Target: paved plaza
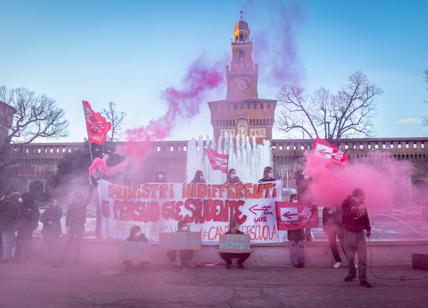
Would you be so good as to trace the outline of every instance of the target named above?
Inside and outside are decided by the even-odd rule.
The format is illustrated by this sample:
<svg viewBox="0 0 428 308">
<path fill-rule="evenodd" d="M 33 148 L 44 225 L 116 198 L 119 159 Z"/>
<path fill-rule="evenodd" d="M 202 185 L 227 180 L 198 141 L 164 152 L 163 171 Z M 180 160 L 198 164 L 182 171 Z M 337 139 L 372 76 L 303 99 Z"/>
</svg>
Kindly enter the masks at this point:
<svg viewBox="0 0 428 308">
<path fill-rule="evenodd" d="M 0 264 L 0 307 L 8 308 L 35 307 L 54 308 L 71 307 L 300 307 L 393 307 L 427 307 L 428 299 L 428 272 L 404 267 L 377 267 L 368 273 L 373 286 L 372 290 L 360 287 L 357 281 L 345 283 L 343 279 L 346 274 L 346 269 L 318 268 L 308 268 L 298 269 L 287 267 L 276 268 L 258 267 L 249 267 L 244 270 L 234 268 L 227 270 L 221 266 L 192 268 L 186 271 L 171 267 L 151 266 L 142 270 L 122 271 L 118 264 L 90 264 L 68 265 L 57 268 L 39 264 Z M 373 273 L 377 276 L 389 279 L 373 278 Z"/>
</svg>

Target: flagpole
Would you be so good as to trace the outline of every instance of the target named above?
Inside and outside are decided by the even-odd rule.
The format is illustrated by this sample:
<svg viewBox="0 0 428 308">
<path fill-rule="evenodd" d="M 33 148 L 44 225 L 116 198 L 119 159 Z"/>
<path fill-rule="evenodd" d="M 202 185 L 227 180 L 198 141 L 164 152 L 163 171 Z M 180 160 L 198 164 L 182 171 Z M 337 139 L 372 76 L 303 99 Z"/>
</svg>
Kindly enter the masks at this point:
<svg viewBox="0 0 428 308">
<path fill-rule="evenodd" d="M 89 148 L 90 157 L 91 161 L 92 164 L 93 162 L 93 156 L 91 146 L 90 140 L 88 132 L 88 127 L 87 127 L 88 125 L 86 120 L 85 111 L 85 107 L 82 101 L 82 105 L 84 113 L 85 124 L 87 131 L 87 135 L 88 139 L 87 140 Z"/>
<path fill-rule="evenodd" d="M 91 144 L 88 138 L 89 153 L 90 153 L 91 162 L 93 162 L 93 156 L 91 146 Z"/>
</svg>

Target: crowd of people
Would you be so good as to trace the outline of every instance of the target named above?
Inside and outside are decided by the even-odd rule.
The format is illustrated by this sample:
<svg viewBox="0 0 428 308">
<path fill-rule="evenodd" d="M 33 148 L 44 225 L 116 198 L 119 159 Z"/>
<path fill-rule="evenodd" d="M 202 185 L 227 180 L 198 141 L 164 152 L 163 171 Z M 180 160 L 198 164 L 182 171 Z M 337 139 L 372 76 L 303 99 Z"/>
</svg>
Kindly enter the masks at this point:
<svg viewBox="0 0 428 308">
<path fill-rule="evenodd" d="M 26 262 L 33 257 L 54 266 L 61 266 L 69 257 L 74 263 L 78 262 L 85 229 L 86 211 L 94 185 L 92 185 L 87 195 L 79 191 L 74 193 L 67 208 L 65 225 L 67 229 L 65 244 L 60 250 L 60 241 L 62 233 L 61 220 L 63 216 L 63 212 L 56 200 L 51 200 L 48 207 L 41 215 L 30 193 L 22 193 L 7 191 L 0 199 L 1 263 L 10 262 Z M 358 276 L 361 285 L 365 287 L 372 287 L 367 280 L 367 266 L 366 239 L 371 233 L 371 228 L 364 201 L 364 191 L 357 188 L 340 204 L 324 207 L 322 221 L 324 230 L 327 236 L 334 261 L 333 268 L 339 268 L 342 264 L 341 251 L 346 258 L 348 264 L 349 272 L 344 281 L 352 281 Z M 288 231 L 288 237 L 291 262 L 293 266 L 300 268 L 305 266 L 305 257 L 304 242 L 311 239 L 309 228 Z M 188 268 L 194 253 L 190 250 L 168 251 L 167 258 L 174 263 L 178 254 L 181 268 Z M 232 259 L 237 259 L 237 266 L 243 269 L 245 260 L 249 257 L 251 253 L 220 253 L 220 257 L 224 260 L 228 269 L 232 266 Z M 290 202 L 300 202 L 309 181 L 299 174 L 297 178 L 297 193 L 290 196 Z M 130 231 L 127 241 L 147 241 L 139 226 L 133 226 Z M 39 221 L 43 224 L 42 233 L 42 240 L 37 250 L 33 253 L 33 232 L 37 229 Z M 271 167 L 266 167 L 259 183 L 275 181 Z M 237 183 L 241 182 L 235 169 L 230 169 L 227 175 L 226 183 Z M 243 234 L 239 229 L 239 223 L 231 221 L 227 234 Z M 197 170 L 191 183 L 206 183 L 202 170 Z M 189 232 L 189 226 L 181 220 L 178 224 L 178 232 Z M 166 182 L 165 174 L 159 173 L 155 179 L 159 182 Z M 124 259 L 125 267 L 130 268 L 131 264 Z M 358 255 L 358 268 L 355 264 L 355 255 Z"/>
</svg>

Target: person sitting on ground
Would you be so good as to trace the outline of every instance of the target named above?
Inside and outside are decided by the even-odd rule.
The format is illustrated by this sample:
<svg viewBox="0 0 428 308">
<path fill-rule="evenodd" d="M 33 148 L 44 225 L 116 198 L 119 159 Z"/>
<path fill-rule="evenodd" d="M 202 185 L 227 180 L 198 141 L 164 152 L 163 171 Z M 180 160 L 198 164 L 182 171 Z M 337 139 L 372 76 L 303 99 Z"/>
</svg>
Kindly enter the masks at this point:
<svg viewBox="0 0 428 308">
<path fill-rule="evenodd" d="M 273 176 L 273 171 L 272 167 L 268 166 L 264 168 L 263 177 L 264 178 L 259 179 L 258 183 L 269 182 L 275 181 L 275 180 Z"/>
<path fill-rule="evenodd" d="M 193 257 L 193 251 L 191 250 L 181 250 L 179 251 L 180 257 L 180 266 L 182 270 L 186 270 L 190 265 L 190 262 Z M 177 232 L 189 232 L 190 230 L 190 225 L 183 221 L 179 221 L 177 225 Z M 173 250 L 171 251 L 167 251 L 167 256 L 172 263 L 176 262 L 176 257 L 177 251 Z"/>
<path fill-rule="evenodd" d="M 128 239 L 127 237 L 126 241 L 139 242 L 148 242 L 148 240 L 145 235 L 145 234 L 141 232 L 141 227 L 136 225 L 133 225 L 130 229 Z M 132 268 L 132 261 L 128 260 L 124 260 L 123 263 L 125 265 L 125 269 L 128 270 Z M 140 262 L 140 267 L 143 268 L 146 266 L 146 262 Z"/>
<path fill-rule="evenodd" d="M 324 231 L 328 238 L 330 249 L 332 253 L 335 262 L 333 266 L 335 268 L 340 268 L 342 261 L 337 245 L 337 237 L 343 252 L 345 255 L 345 251 L 343 245 L 343 233 L 342 216 L 342 212 L 340 207 L 324 207 L 323 211 L 323 215 L 322 219 Z"/>
<path fill-rule="evenodd" d="M 232 184 L 241 183 L 241 181 L 237 175 L 236 170 L 234 169 L 230 169 L 227 176 L 225 184 Z"/>
<path fill-rule="evenodd" d="M 239 268 L 244 269 L 244 265 L 243 265 L 246 260 L 250 255 L 250 253 L 228 253 L 223 252 L 219 253 L 220 257 L 226 262 L 226 269 L 230 269 L 232 265 L 232 259 L 237 259 L 237 264 Z M 224 234 L 244 234 L 243 232 L 239 230 L 240 225 L 237 221 L 233 220 L 231 220 L 229 226 L 229 230 Z"/>
<path fill-rule="evenodd" d="M 350 196 L 343 201 L 342 208 L 342 218 L 344 229 L 344 246 L 348 261 L 349 272 L 344 280 L 348 282 L 356 278 L 355 253 L 357 253 L 359 262 L 358 269 L 360 285 L 364 287 L 371 288 L 372 286 L 367 280 L 367 250 L 365 237 L 371 237 L 371 228 L 366 206 L 364 202 L 365 196 L 364 191 L 359 188 L 355 188 Z"/>
<path fill-rule="evenodd" d="M 204 179 L 203 171 L 199 170 L 198 169 L 195 173 L 194 177 L 191 182 L 192 183 L 206 183 L 206 181 Z"/>
<path fill-rule="evenodd" d="M 289 247 L 290 251 L 291 262 L 294 267 L 299 268 L 303 268 L 305 262 L 304 241 L 305 237 L 303 228 L 295 230 L 288 230 L 287 235 L 290 245 Z M 298 202 L 298 195 L 294 194 L 290 196 L 290 202 Z"/>
</svg>

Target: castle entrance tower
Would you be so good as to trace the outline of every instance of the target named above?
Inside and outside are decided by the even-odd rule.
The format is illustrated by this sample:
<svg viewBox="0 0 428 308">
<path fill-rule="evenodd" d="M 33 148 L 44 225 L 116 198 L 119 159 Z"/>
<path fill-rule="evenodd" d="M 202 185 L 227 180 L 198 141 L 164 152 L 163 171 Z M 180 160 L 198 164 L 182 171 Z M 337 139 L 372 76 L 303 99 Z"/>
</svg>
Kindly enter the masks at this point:
<svg viewBox="0 0 428 308">
<path fill-rule="evenodd" d="M 274 116 L 276 105 L 276 100 L 264 99 L 258 98 L 258 65 L 253 62 L 252 55 L 252 42 L 250 39 L 250 29 L 248 24 L 243 18 L 242 10 L 240 18 L 236 23 L 233 32 L 233 39 L 231 44 L 232 58 L 230 65 L 226 65 L 227 95 L 226 100 L 208 102 L 211 114 L 211 123 L 214 131 L 214 135 L 216 139 L 227 132 L 228 134 L 255 137 L 258 143 L 265 139 L 272 140 L 272 129 L 274 122 Z"/>
</svg>

